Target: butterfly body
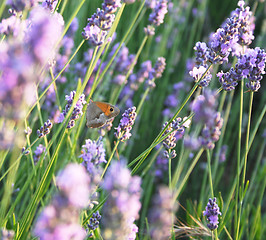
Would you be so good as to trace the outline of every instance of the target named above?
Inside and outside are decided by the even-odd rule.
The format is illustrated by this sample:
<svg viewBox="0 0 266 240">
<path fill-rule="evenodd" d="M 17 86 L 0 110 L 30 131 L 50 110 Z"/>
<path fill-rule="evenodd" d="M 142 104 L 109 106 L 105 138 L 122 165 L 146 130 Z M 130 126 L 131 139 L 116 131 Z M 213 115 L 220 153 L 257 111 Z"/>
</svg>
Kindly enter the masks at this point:
<svg viewBox="0 0 266 240">
<path fill-rule="evenodd" d="M 102 102 L 93 102 L 91 101 L 88 106 L 87 109 L 86 115 L 87 121 L 86 125 L 88 126 L 86 127 L 97 128 L 104 126 L 106 123 L 108 121 L 115 117 L 119 114 L 120 110 L 115 106 L 108 103 Z"/>
</svg>

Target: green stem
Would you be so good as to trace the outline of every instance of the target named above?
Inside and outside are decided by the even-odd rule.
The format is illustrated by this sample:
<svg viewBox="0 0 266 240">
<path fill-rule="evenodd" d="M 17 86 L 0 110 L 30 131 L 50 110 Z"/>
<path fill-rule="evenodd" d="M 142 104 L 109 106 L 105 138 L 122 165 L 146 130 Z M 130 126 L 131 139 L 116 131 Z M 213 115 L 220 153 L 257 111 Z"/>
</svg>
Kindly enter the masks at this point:
<svg viewBox="0 0 266 240">
<path fill-rule="evenodd" d="M 253 100 L 254 92 L 252 91 L 251 90 L 250 95 L 249 110 L 249 114 L 247 128 L 246 139 L 245 150 L 244 167 L 243 172 L 242 189 L 244 192 L 245 184 L 245 179 L 247 164 L 248 149 L 249 141 L 250 128 L 251 120 L 251 116 Z"/>
<path fill-rule="evenodd" d="M 189 93 L 186 98 L 181 105 L 175 114 L 164 128 L 157 136 L 154 140 L 150 146 L 156 146 L 158 144 L 158 140 L 162 137 L 163 134 L 166 130 L 170 124 L 177 116 L 186 104 L 197 88 L 198 87 L 198 83 L 195 83 L 195 84 Z M 149 149 L 146 153 L 140 160 L 135 167 L 134 166 L 133 172 L 135 172 L 143 162 L 148 155 L 149 155 L 153 148 L 149 147 Z"/>
<path fill-rule="evenodd" d="M 150 87 L 148 87 L 145 91 L 142 97 L 140 102 L 137 107 L 136 113 L 139 114 L 140 111 L 147 96 L 150 90 Z M 155 79 L 156 78 L 152 79 L 152 82 L 156 81 L 155 80 Z"/>
<path fill-rule="evenodd" d="M 108 167 L 110 163 L 117 148 L 120 142 L 119 140 L 118 140 L 115 145 L 111 154 L 105 167 L 101 176 L 101 178 L 102 180 L 105 173 L 106 172 Z"/>
<path fill-rule="evenodd" d="M 211 191 L 211 195 L 213 199 L 214 197 L 213 185 L 212 181 L 211 166 L 211 158 L 209 149 L 206 149 L 207 156 L 208 170 L 209 182 Z"/>
<path fill-rule="evenodd" d="M 198 161 L 204 150 L 202 147 L 194 158 L 193 161 L 190 166 L 186 173 L 186 174 L 183 179 L 181 183 L 179 185 L 178 183 L 178 188 L 175 193 L 174 195 L 174 199 L 175 201 L 178 197 L 187 180 L 195 166 Z"/>
<path fill-rule="evenodd" d="M 206 149 L 207 156 L 208 168 L 209 177 L 209 181 L 211 192 L 212 200 L 214 197 L 213 183 L 212 181 L 211 166 L 211 158 L 209 149 Z M 214 230 L 215 239 L 218 240 L 218 236 L 217 229 Z"/>
<path fill-rule="evenodd" d="M 242 126 L 243 108 L 243 93 L 244 81 L 241 81 L 240 101 L 240 105 L 239 106 L 240 110 L 239 117 L 239 124 L 238 135 L 238 139 L 237 158 L 237 183 L 236 192 L 235 199 L 236 197 L 235 214 L 235 226 L 236 240 L 238 239 L 239 229 L 240 219 L 240 215 L 237 219 L 238 213 L 238 201 L 239 193 L 240 175 L 240 169 L 241 151 L 241 134 Z M 240 209 L 239 210 L 240 212 Z"/>
</svg>

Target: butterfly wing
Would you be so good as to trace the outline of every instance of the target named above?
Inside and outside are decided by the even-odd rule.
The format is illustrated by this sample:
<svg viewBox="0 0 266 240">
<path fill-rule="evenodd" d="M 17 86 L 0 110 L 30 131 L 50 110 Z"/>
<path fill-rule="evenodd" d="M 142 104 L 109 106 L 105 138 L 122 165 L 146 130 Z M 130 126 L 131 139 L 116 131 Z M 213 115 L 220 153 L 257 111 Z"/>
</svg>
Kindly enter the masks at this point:
<svg viewBox="0 0 266 240">
<path fill-rule="evenodd" d="M 92 102 L 88 105 L 86 114 L 87 124 L 86 122 L 87 127 L 97 128 L 103 126 L 106 122 L 106 118 L 103 112 L 97 105 L 95 102 Z"/>
</svg>

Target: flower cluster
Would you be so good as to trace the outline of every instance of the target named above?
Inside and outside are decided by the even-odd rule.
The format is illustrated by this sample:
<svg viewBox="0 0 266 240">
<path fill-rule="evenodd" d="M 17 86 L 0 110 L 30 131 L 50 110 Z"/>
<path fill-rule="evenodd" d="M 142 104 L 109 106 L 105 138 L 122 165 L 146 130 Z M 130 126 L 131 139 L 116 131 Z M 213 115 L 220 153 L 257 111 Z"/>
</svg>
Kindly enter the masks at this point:
<svg viewBox="0 0 266 240">
<path fill-rule="evenodd" d="M 137 176 L 132 177 L 124 162 L 113 162 L 106 176 L 104 181 L 103 188 L 109 193 L 108 198 L 103 208 L 102 223 L 103 223 L 104 231 L 103 230 L 104 239 L 110 240 L 123 239 L 135 239 L 135 235 L 137 231 L 137 226 L 133 223 L 139 217 L 138 213 L 141 207 L 140 197 L 141 195 L 141 178 Z"/>
<path fill-rule="evenodd" d="M 228 72 L 224 73 L 222 71 L 217 74 L 219 80 L 222 85 L 223 89 L 229 91 L 233 89 L 243 78 L 247 78 L 248 82 L 246 83 L 246 87 L 251 91 L 257 92 L 260 87 L 260 82 L 264 73 L 265 75 L 265 70 L 266 54 L 264 50 L 257 47 L 254 49 L 247 49 L 244 54 L 243 54 L 238 57 L 238 61 L 234 68 L 231 68 Z"/>
<path fill-rule="evenodd" d="M 230 54 L 240 56 L 240 52 L 239 49 L 242 49 L 241 45 L 249 45 L 254 38 L 253 34 L 254 28 L 254 18 L 251 11 L 250 12 L 249 7 L 244 8 L 244 1 L 240 0 L 238 3 L 239 8 L 233 11 L 231 15 L 222 25 L 217 31 L 210 36 L 209 46 L 203 42 L 197 42 L 194 48 L 196 57 L 195 58 L 196 65 L 190 74 L 196 82 L 203 76 L 203 78 L 199 83 L 200 86 L 204 87 L 208 86 L 211 79 L 211 74 L 209 70 L 207 71 L 209 63 L 220 63 L 227 62 Z M 234 89 L 237 84 L 237 81 L 241 80 L 236 72 L 232 68 L 229 73 L 225 74 L 221 73 L 218 76 L 222 85 L 224 89 L 228 91 Z"/>
<path fill-rule="evenodd" d="M 203 147 L 210 149 L 213 149 L 215 146 L 214 142 L 218 141 L 221 133 L 221 129 L 223 125 L 223 119 L 218 111 L 214 116 L 213 120 L 214 120 L 213 124 L 211 125 L 206 125 L 202 131 L 200 139 L 199 139 Z"/>
<path fill-rule="evenodd" d="M 28 10 L 32 8 L 38 4 L 39 0 L 7 0 L 6 3 L 6 4 L 10 5 L 12 9 L 11 10 L 12 13 L 15 14 L 20 13 L 18 12 L 23 12 L 24 10 Z"/>
<path fill-rule="evenodd" d="M 34 152 L 33 159 L 35 164 L 37 164 L 37 162 L 38 162 L 40 158 L 43 153 L 44 151 L 45 153 L 46 148 L 41 144 L 38 145 L 40 146 L 37 146 L 35 151 Z"/>
<path fill-rule="evenodd" d="M 210 198 L 205 210 L 203 213 L 203 215 L 207 217 L 207 219 L 209 222 L 207 225 L 210 230 L 214 230 L 214 229 L 218 228 L 218 215 L 221 215 L 221 213 L 218 206 L 216 202 L 216 198 L 215 197 L 212 199 Z"/>
<path fill-rule="evenodd" d="M 236 65 L 236 67 L 241 73 L 243 77 L 248 79 L 250 81 L 246 83 L 246 87 L 251 91 L 258 91 L 260 87 L 260 82 L 262 78 L 262 75 L 265 74 L 264 68 L 265 70 L 266 54 L 264 50 L 265 49 L 259 49 L 261 48 L 257 47 L 254 49 L 247 49 L 245 53 L 239 57 L 238 62 Z"/>
<path fill-rule="evenodd" d="M 242 76 L 236 72 L 239 72 L 237 65 L 235 68 L 231 67 L 229 71 L 225 73 L 222 71 L 218 73 L 217 74 L 218 79 L 219 77 L 219 81 L 222 87 L 225 91 L 230 91 L 235 89 L 235 88 L 238 84 L 238 82 L 242 80 Z"/>
<path fill-rule="evenodd" d="M 84 104 L 86 104 L 85 95 L 83 94 L 81 94 L 75 106 L 71 115 L 70 120 L 67 126 L 68 129 L 73 128 L 75 125 L 75 121 L 80 118 L 79 117 L 83 115 L 83 113 L 82 109 Z M 66 95 L 65 98 L 67 102 L 67 104 L 65 107 L 65 108 L 59 117 L 58 122 L 59 123 L 63 122 L 63 121 L 65 117 L 69 111 L 71 107 L 76 93 L 75 91 L 71 91 L 70 94 L 71 95 Z"/>
<path fill-rule="evenodd" d="M 152 12 L 149 17 L 149 21 L 152 25 L 157 26 L 158 26 L 163 23 L 164 18 L 166 13 L 168 12 L 167 7 L 167 0 L 158 0 L 156 3 L 155 7 L 154 7 Z"/>
<path fill-rule="evenodd" d="M 14 239 L 15 235 L 15 232 L 12 230 L 8 230 L 4 228 L 3 228 L 1 229 L 0 230 L 0 239 L 5 240 L 10 240 Z"/>
<path fill-rule="evenodd" d="M 105 150 L 102 143 L 101 138 L 97 141 L 93 141 L 89 139 L 87 139 L 85 145 L 82 146 L 82 153 L 79 157 L 83 159 L 82 165 L 84 166 L 90 175 L 93 183 L 98 184 L 100 180 L 100 177 L 102 173 L 102 169 L 100 165 L 102 163 L 106 163 L 105 156 Z"/>
<path fill-rule="evenodd" d="M 55 240 L 64 239 L 68 240 L 72 239 L 83 240 L 86 235 L 86 231 L 80 226 L 79 221 L 79 213 L 82 208 L 86 207 L 89 201 L 89 187 L 90 179 L 85 170 L 81 165 L 75 164 L 68 164 L 64 170 L 60 172 L 57 178 L 57 184 L 60 190 L 60 191 L 53 199 L 51 204 L 44 208 L 41 214 L 37 220 L 34 230 L 35 235 L 39 237 L 44 240 L 55 239 Z"/>
<path fill-rule="evenodd" d="M 160 152 L 156 160 L 155 167 L 155 176 L 162 180 L 163 177 L 165 172 L 166 173 L 167 172 L 169 159 L 172 159 L 176 157 L 176 151 L 172 149 L 176 147 L 176 141 L 180 139 L 184 136 L 185 130 L 185 128 L 189 127 L 191 121 L 187 120 L 183 125 L 180 124 L 182 120 L 181 118 L 177 118 L 170 123 L 163 135 L 164 136 L 171 132 L 172 132 L 167 138 L 163 140 L 163 145 L 165 150 L 162 152 Z M 163 126 L 163 130 L 165 128 L 168 123 L 169 122 L 165 122 Z M 182 119 L 186 121 L 186 117 Z"/>
<path fill-rule="evenodd" d="M 172 151 L 173 148 L 175 148 L 176 144 L 176 138 L 177 132 L 184 134 L 184 127 L 179 125 L 182 120 L 181 118 L 177 118 L 170 123 L 167 128 L 163 135 L 164 136 L 171 132 L 172 130 L 172 132 L 167 138 L 163 140 L 163 145 L 166 150 L 164 152 L 164 156 L 169 159 L 170 157 L 171 159 L 176 157 L 176 153 L 175 150 Z M 167 126 L 168 122 L 165 122 L 163 126 L 163 129 Z"/>
<path fill-rule="evenodd" d="M 172 193 L 168 187 L 164 186 L 160 186 L 156 195 L 153 200 L 153 204 L 149 214 L 148 218 L 150 225 L 150 231 L 151 239 L 158 240 L 164 239 L 168 239 L 171 235 L 172 222 L 176 209 L 176 205 L 173 199 Z"/>
<path fill-rule="evenodd" d="M 159 78 L 163 76 L 162 75 L 164 71 L 166 65 L 165 58 L 163 57 L 159 57 L 156 62 L 154 68 L 150 71 L 149 75 L 149 79 L 151 80 L 155 78 Z"/>
<path fill-rule="evenodd" d="M 42 3 L 42 8 L 43 6 L 46 10 L 47 9 L 52 13 L 54 12 L 58 2 L 58 0 L 44 0 Z"/>
<path fill-rule="evenodd" d="M 219 137 L 221 133 L 221 129 L 223 124 L 223 120 L 220 115 L 220 113 L 216 111 L 216 100 L 215 93 L 210 90 L 206 90 L 203 95 L 198 96 L 192 103 L 191 108 L 191 109 L 195 114 L 194 120 L 198 123 L 203 123 L 205 126 L 202 131 L 202 135 L 199 139 L 200 142 L 202 146 L 209 149 L 213 149 L 215 147 L 214 142 L 218 141 Z M 187 140 L 186 141 L 186 145 L 189 146 L 189 145 L 193 146 L 197 145 L 197 141 L 193 140 L 195 144 L 189 144 Z"/>
<path fill-rule="evenodd" d="M 102 9 L 98 8 L 96 13 L 95 13 L 88 19 L 88 23 L 83 32 L 82 31 L 82 35 L 84 39 L 89 41 L 93 46 L 99 46 L 103 44 L 107 35 L 108 31 L 111 27 L 114 21 L 115 17 L 114 13 L 118 10 L 116 9 L 121 6 L 120 0 L 105 0 L 103 4 L 102 5 Z"/>
<path fill-rule="evenodd" d="M 250 6 L 244 7 L 245 3 L 243 0 L 240 0 L 238 3 L 239 8 L 235 9 L 231 14 L 231 18 L 235 19 L 235 22 L 239 23 L 238 24 L 238 34 L 237 32 L 238 38 L 238 44 L 247 46 L 251 44 L 252 40 L 254 40 L 254 35 L 253 35 L 255 27 L 255 18 L 250 10 Z M 234 51 L 234 47 L 233 45 L 233 49 Z"/>
<path fill-rule="evenodd" d="M 209 50 L 209 49 L 206 44 L 207 43 L 201 42 L 197 42 L 194 48 L 196 57 L 195 59 L 196 65 L 189 73 L 193 78 L 195 82 L 198 82 L 199 80 L 199 84 L 201 87 L 205 87 L 208 86 L 211 80 L 212 76 L 210 70 L 208 70 Z"/>
<path fill-rule="evenodd" d="M 41 138 L 45 136 L 50 133 L 51 129 L 53 125 L 51 121 L 48 119 L 44 124 L 44 126 L 41 126 L 41 128 L 37 130 L 37 134 L 39 138 Z"/>
<path fill-rule="evenodd" d="M 93 231 L 97 228 L 98 228 L 101 218 L 101 216 L 98 210 L 97 212 L 93 213 L 92 216 L 89 221 L 89 224 L 87 224 L 88 228 L 88 229 Z"/>
<path fill-rule="evenodd" d="M 147 7 L 152 9 L 152 13 L 149 16 L 149 21 L 151 25 L 148 25 L 148 26 L 144 28 L 144 31 L 147 36 L 153 36 L 155 33 L 155 27 L 153 26 L 158 26 L 162 24 L 164 20 L 165 15 L 168 11 L 167 9 L 167 5 L 168 1 L 166 0 L 151 0 L 147 1 L 147 0 L 145 2 L 145 4 Z"/>
<path fill-rule="evenodd" d="M 27 25 L 25 20 L 23 20 L 19 17 L 14 15 L 9 16 L 11 17 L 2 20 L 0 24 L 0 34 L 3 34 L 7 36 L 8 37 L 12 37 L 21 40 L 24 38 Z"/>
<path fill-rule="evenodd" d="M 64 22 L 63 17 L 57 12 L 52 14 L 48 11 L 40 7 L 35 9 L 30 13 L 30 17 L 32 20 L 32 25 L 29 34 L 27 44 L 29 48 L 29 52 L 31 53 L 35 63 L 39 64 L 43 66 L 48 63 L 50 66 L 53 65 L 56 52 L 55 51 L 55 47 L 61 36 L 63 30 Z M 38 36 L 38 38 L 35 37 Z"/>
<path fill-rule="evenodd" d="M 124 141 L 130 138 L 131 137 L 131 133 L 130 132 L 135 121 L 137 115 L 136 111 L 136 107 L 132 107 L 128 109 L 122 114 L 122 119 L 121 119 L 119 124 L 117 128 L 115 128 L 116 130 L 115 134 L 114 132 L 116 138 L 121 141 Z"/>
</svg>

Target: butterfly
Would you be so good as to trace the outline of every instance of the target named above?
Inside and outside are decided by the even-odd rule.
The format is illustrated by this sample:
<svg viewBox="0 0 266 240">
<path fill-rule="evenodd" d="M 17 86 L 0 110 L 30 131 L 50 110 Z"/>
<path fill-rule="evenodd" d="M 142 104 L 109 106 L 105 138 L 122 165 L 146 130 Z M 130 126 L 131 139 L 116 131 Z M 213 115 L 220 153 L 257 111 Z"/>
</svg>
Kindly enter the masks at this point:
<svg viewBox="0 0 266 240">
<path fill-rule="evenodd" d="M 118 108 L 115 106 L 105 102 L 93 101 L 91 101 L 88 106 L 87 109 L 86 115 L 87 123 L 86 122 L 87 127 L 94 128 L 99 128 L 103 126 L 110 120 L 117 116 L 120 112 L 119 108 Z"/>
</svg>

